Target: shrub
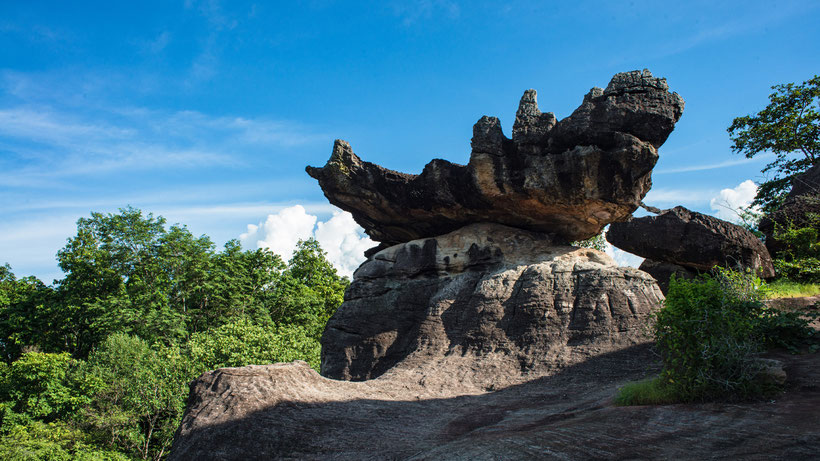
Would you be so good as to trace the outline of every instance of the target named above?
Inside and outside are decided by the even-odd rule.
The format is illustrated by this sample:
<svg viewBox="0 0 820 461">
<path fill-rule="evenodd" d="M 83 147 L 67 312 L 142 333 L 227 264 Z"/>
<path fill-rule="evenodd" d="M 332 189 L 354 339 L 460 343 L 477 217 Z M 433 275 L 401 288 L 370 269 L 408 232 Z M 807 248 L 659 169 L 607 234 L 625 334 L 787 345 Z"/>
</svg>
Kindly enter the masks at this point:
<svg viewBox="0 0 820 461">
<path fill-rule="evenodd" d="M 818 221 L 814 218 L 810 226 L 800 228 L 790 225 L 784 227 L 775 223 L 775 238 L 785 243 L 785 249 L 779 252 L 773 262 L 778 276 L 794 281 L 805 282 L 820 282 L 820 233 L 816 225 Z"/>
<path fill-rule="evenodd" d="M 762 348 L 756 322 L 763 310 L 760 291 L 761 281 L 750 275 L 721 270 L 713 278 L 705 276 L 694 281 L 672 279 L 664 307 L 658 314 L 655 329 L 655 338 L 662 357 L 664 368 L 660 376 L 661 382 L 675 390 L 681 400 L 746 399 L 768 391 L 758 378 L 762 369 L 755 356 Z"/>
<path fill-rule="evenodd" d="M 674 389 L 663 382 L 660 377 L 656 377 L 646 380 L 629 383 L 620 388 L 619 392 L 614 401 L 615 404 L 620 406 L 639 405 L 659 405 L 679 402 L 679 398 Z"/>
<path fill-rule="evenodd" d="M 255 324 L 246 319 L 238 319 L 213 330 L 192 335 L 188 346 L 192 363 L 196 364 L 197 373 L 221 367 L 234 367 L 252 364 L 266 364 L 278 362 L 290 362 L 297 359 L 307 361 L 313 368 L 318 370 L 321 346 L 317 340 L 311 336 L 306 328 L 295 325 L 276 325 L 268 327 Z"/>
</svg>

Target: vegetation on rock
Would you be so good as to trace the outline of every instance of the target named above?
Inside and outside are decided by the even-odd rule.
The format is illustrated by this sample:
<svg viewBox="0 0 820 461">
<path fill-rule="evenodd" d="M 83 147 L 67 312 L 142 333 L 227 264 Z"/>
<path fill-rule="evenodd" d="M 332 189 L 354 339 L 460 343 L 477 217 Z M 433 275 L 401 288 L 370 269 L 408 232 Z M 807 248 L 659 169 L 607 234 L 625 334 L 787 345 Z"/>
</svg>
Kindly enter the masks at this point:
<svg viewBox="0 0 820 461">
<path fill-rule="evenodd" d="M 813 315 L 767 308 L 763 301 L 767 295 L 765 284 L 752 274 L 716 268 L 713 273 L 693 280 L 683 280 L 673 277 L 663 308 L 658 313 L 653 326 L 653 331 L 664 368 L 657 378 L 624 386 L 616 398 L 616 403 L 628 405 L 720 400 L 744 400 L 757 398 L 777 391 L 777 385 L 767 377 L 764 364 L 758 355 L 767 348 L 780 347 L 795 351 L 808 344 L 815 351 L 818 343 L 817 332 L 808 325 Z"/>
</svg>

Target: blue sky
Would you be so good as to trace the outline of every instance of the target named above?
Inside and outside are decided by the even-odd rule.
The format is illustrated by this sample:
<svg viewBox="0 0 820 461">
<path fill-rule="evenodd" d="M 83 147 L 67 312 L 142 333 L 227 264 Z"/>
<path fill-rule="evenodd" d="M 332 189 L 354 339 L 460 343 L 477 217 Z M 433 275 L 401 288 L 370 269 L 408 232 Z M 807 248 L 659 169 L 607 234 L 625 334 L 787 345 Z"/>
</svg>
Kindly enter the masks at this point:
<svg viewBox="0 0 820 461">
<path fill-rule="evenodd" d="M 483 114 L 499 116 L 508 135 L 521 93 L 530 87 L 538 91 L 540 109 L 568 116 L 592 86 L 605 86 L 615 72 L 649 68 L 687 101 L 684 116 L 661 151 L 647 203 L 664 208 L 679 204 L 714 215 L 713 199 L 741 202 L 754 192 L 747 180 L 759 181 L 764 159 L 746 160 L 731 153 L 726 128 L 734 117 L 762 110 L 773 84 L 804 81 L 820 71 L 820 2 L 801 2 L 554 2 L 550 1 L 466 2 L 428 0 L 365 2 L 304 1 L 267 2 L 213 1 L 103 2 L 0 2 L 0 263 L 9 262 L 18 276 L 34 274 L 48 282 L 61 276 L 54 255 L 76 231 L 75 221 L 93 211 L 112 212 L 128 204 L 187 225 L 195 234 L 209 234 L 217 244 L 242 236 L 246 246 L 292 240 L 306 232 L 322 237 L 345 270 L 355 266 L 360 250 L 369 244 L 346 217 L 334 213 L 315 182 L 304 173 L 304 165 L 324 165 L 336 137 L 349 141 L 361 158 L 415 174 L 434 156 L 461 163 L 468 160 L 472 126 Z"/>
</svg>

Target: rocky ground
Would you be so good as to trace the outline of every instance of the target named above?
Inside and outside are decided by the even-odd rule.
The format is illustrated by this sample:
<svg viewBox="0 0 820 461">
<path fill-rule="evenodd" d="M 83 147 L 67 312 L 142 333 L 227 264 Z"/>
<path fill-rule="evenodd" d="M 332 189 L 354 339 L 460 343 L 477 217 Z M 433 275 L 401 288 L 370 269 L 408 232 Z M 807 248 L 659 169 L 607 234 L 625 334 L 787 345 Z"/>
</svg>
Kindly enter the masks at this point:
<svg viewBox="0 0 820 461">
<path fill-rule="evenodd" d="M 397 385 L 398 380 L 382 378 L 365 382 L 345 382 L 326 379 L 300 363 L 216 370 L 197 380 L 187 416 L 171 458 L 176 459 L 460 459 L 468 460 L 531 459 L 816 459 L 820 450 L 820 354 L 791 355 L 780 351 L 768 355 L 784 362 L 788 378 L 785 392 L 770 400 L 748 403 L 618 407 L 611 403 L 618 386 L 653 374 L 659 366 L 650 345 L 642 345 L 593 358 L 566 368 L 556 374 L 494 392 L 437 398 L 419 394 L 413 384 Z M 199 419 L 196 430 L 189 425 Z"/>
</svg>

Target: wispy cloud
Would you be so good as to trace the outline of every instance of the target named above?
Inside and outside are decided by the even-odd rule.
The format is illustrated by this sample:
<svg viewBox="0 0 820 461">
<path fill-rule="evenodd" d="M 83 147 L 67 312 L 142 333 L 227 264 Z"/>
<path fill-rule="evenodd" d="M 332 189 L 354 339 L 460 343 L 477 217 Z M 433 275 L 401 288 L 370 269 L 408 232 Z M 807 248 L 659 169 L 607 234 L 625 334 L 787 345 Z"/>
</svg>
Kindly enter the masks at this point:
<svg viewBox="0 0 820 461">
<path fill-rule="evenodd" d="M 0 179 L 7 186 L 35 185 L 39 182 L 108 172 L 176 168 L 197 168 L 217 165 L 234 166 L 241 165 L 243 161 L 237 150 L 250 148 L 276 148 L 298 146 L 325 138 L 298 124 L 284 121 L 223 116 L 212 116 L 194 111 L 168 112 L 144 109 L 108 110 L 82 115 L 45 106 L 20 106 L 0 109 L 0 150 L 5 152 L 6 161 Z"/>
<path fill-rule="evenodd" d="M 720 162 L 707 164 L 668 168 L 660 169 L 653 172 L 656 174 L 670 174 L 703 171 L 730 167 L 752 163 L 757 163 L 772 158 L 773 154 L 763 154 L 749 160 L 746 158 L 730 160 Z"/>
<path fill-rule="evenodd" d="M 643 200 L 646 204 L 662 208 L 679 205 L 699 206 L 708 203 L 718 192 L 714 189 L 687 189 L 665 188 L 659 188 L 655 189 L 651 189 Z"/>
<path fill-rule="evenodd" d="M 457 2 L 449 0 L 415 0 L 411 1 L 394 2 L 391 4 L 394 14 L 402 20 L 403 25 L 408 26 L 412 25 L 423 19 L 428 19 L 436 15 L 441 14 L 451 19 L 459 18 L 461 12 L 459 4 Z"/>
</svg>

